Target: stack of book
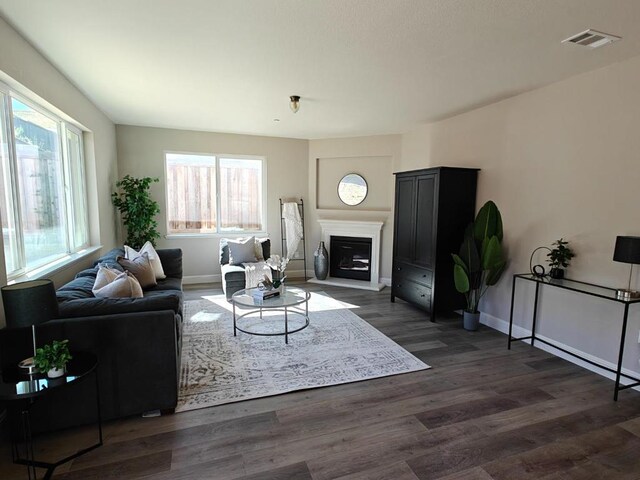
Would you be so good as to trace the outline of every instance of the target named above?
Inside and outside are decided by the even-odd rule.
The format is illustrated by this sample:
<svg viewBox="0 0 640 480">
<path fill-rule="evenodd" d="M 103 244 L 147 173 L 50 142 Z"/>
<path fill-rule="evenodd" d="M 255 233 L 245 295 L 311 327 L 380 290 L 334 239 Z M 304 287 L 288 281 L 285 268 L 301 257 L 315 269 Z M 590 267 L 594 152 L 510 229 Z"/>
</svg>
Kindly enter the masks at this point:
<svg viewBox="0 0 640 480">
<path fill-rule="evenodd" d="M 260 301 L 265 300 L 276 297 L 280 295 L 280 289 L 266 289 L 262 290 L 258 288 L 251 290 L 253 298 Z"/>
</svg>

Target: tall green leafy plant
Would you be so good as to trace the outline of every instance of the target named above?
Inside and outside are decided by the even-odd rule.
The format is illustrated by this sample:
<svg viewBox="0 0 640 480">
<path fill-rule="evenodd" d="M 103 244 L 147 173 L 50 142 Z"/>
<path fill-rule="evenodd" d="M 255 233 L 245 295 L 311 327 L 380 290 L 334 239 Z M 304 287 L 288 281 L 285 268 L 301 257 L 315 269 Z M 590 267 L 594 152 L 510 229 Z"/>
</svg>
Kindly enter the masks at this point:
<svg viewBox="0 0 640 480">
<path fill-rule="evenodd" d="M 464 294 L 467 302 L 466 312 L 477 313 L 480 300 L 489 287 L 497 283 L 505 268 L 506 264 L 503 254 L 501 243 L 503 236 L 503 228 L 501 215 L 494 202 L 488 201 L 479 211 L 474 222 L 467 227 L 462 245 L 458 254 L 452 254 L 454 262 L 454 277 L 455 287 L 457 291 Z"/>
<path fill-rule="evenodd" d="M 151 177 L 135 178 L 127 175 L 115 184 L 119 192 L 112 192 L 112 201 L 121 214 L 123 222 L 127 232 L 126 244 L 139 250 L 146 241 L 150 241 L 155 247 L 156 239 L 160 238 L 160 234 L 157 230 L 157 222 L 154 217 L 160 212 L 159 204 L 150 197 L 150 184 L 160 179 Z"/>
</svg>

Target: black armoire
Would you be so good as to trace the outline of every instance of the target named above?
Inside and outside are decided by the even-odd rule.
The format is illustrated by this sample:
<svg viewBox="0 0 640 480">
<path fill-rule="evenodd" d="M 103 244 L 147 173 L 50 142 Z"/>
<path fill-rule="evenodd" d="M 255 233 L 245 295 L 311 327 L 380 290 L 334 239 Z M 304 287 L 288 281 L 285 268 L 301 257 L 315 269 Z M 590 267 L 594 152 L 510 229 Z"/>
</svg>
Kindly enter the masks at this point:
<svg viewBox="0 0 640 480">
<path fill-rule="evenodd" d="M 465 308 L 464 296 L 456 291 L 453 279 L 453 262 L 451 254 L 458 252 L 463 239 L 465 228 L 474 218 L 478 169 L 445 167 L 436 167 L 425 169 L 396 173 L 392 287 L 391 301 L 398 297 L 428 312 L 433 322 L 437 314 Z"/>
</svg>

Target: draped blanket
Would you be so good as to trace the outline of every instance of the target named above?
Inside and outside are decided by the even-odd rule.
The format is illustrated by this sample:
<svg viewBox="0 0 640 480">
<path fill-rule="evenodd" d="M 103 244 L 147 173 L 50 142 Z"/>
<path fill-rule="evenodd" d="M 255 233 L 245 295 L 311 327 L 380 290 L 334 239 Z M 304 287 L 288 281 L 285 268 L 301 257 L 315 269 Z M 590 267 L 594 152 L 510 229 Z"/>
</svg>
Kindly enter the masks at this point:
<svg viewBox="0 0 640 480">
<path fill-rule="evenodd" d="M 303 236 L 303 226 L 297 203 L 293 202 L 288 202 L 283 204 L 282 218 L 284 218 L 286 239 L 286 257 L 290 259 L 293 257 Z"/>
<path fill-rule="evenodd" d="M 257 286 L 259 282 L 263 281 L 265 274 L 270 279 L 272 278 L 271 269 L 263 260 L 259 262 L 251 263 L 242 263 L 245 268 L 245 288 L 253 288 Z"/>
</svg>

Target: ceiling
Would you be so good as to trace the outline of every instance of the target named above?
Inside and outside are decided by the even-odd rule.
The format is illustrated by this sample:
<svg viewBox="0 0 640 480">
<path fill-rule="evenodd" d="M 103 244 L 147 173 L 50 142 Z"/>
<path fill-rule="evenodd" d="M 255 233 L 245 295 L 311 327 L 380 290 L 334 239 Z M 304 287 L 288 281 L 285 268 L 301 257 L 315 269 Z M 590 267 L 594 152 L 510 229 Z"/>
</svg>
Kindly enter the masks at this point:
<svg viewBox="0 0 640 480">
<path fill-rule="evenodd" d="M 414 125 L 443 118 L 630 57 L 640 55 L 640 2 L 636 0 L 180 0 L 64 0 L 0 0 L 0 13 L 116 123 L 138 125 L 301 138 L 323 138 L 402 132 Z M 589 27 L 624 37 L 621 41 L 595 50 L 559 42 Z M 300 112 L 293 114 L 288 107 L 289 95 L 301 95 Z"/>
</svg>

